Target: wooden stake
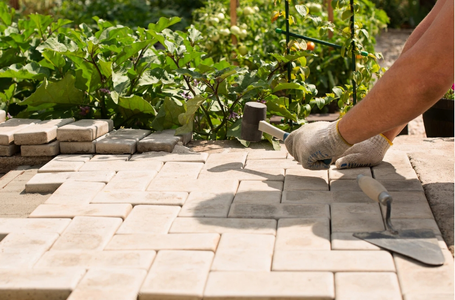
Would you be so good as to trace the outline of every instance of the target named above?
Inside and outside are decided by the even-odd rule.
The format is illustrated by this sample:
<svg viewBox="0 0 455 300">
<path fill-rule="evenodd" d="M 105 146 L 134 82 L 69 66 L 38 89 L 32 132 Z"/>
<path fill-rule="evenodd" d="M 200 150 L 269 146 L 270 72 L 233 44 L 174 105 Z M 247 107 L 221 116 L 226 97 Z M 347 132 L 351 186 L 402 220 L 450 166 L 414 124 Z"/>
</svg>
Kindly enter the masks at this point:
<svg viewBox="0 0 455 300">
<path fill-rule="evenodd" d="M 20 6 L 19 4 L 19 0 L 10 0 L 10 6 L 16 10 L 19 10 Z"/>
<path fill-rule="evenodd" d="M 333 8 L 331 5 L 331 0 L 328 0 L 327 2 L 328 16 L 328 20 L 333 23 L 334 19 Z M 333 32 L 331 31 L 328 32 L 328 37 L 331 38 L 333 37 Z"/>
</svg>

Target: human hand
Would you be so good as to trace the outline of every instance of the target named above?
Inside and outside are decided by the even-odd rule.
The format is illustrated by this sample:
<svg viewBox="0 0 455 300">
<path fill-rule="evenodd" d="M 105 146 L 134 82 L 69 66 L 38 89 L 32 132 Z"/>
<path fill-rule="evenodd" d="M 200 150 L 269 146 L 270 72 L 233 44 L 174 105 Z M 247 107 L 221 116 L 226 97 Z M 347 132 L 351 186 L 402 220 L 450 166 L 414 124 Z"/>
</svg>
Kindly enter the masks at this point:
<svg viewBox="0 0 455 300">
<path fill-rule="evenodd" d="M 344 153 L 351 145 L 346 142 L 338 131 L 338 122 L 315 122 L 303 126 L 297 130 L 293 131 L 285 140 L 285 144 L 288 151 L 295 159 L 301 163 L 304 168 L 317 170 L 318 169 L 327 169 L 329 168 L 333 158 L 338 157 Z"/>
<path fill-rule="evenodd" d="M 385 154 L 392 144 L 393 143 L 381 134 L 373 137 L 369 139 L 354 145 L 350 148 L 337 159 L 336 160 L 335 164 L 338 169 L 342 169 L 360 167 L 370 167 L 375 166 L 381 163 L 385 155 Z"/>
</svg>

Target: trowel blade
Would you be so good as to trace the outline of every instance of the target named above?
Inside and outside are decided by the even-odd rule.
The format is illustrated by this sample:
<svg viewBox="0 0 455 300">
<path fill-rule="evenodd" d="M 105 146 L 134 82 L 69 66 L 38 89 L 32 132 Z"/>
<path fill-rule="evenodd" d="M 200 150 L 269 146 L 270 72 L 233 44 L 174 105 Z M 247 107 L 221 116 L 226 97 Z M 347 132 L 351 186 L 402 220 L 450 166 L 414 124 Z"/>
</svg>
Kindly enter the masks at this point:
<svg viewBox="0 0 455 300">
<path fill-rule="evenodd" d="M 358 238 L 380 247 L 403 255 L 409 257 L 426 264 L 436 266 L 442 265 L 444 262 L 444 256 L 439 246 L 434 233 L 430 230 L 405 230 L 400 232 L 397 234 L 393 234 L 388 231 L 376 232 L 354 233 L 353 235 Z"/>
</svg>

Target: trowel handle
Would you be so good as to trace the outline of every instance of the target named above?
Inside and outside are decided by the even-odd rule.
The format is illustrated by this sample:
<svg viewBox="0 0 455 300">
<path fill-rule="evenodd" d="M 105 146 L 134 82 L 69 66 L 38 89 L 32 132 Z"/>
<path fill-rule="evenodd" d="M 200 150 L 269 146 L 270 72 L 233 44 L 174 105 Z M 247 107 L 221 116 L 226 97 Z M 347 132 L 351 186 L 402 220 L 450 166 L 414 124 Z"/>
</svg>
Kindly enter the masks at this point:
<svg viewBox="0 0 455 300">
<path fill-rule="evenodd" d="M 376 180 L 371 177 L 362 175 L 357 175 L 357 181 L 359 186 L 366 195 L 371 199 L 380 203 L 384 205 L 392 201 L 392 198 L 384 186 Z"/>
</svg>

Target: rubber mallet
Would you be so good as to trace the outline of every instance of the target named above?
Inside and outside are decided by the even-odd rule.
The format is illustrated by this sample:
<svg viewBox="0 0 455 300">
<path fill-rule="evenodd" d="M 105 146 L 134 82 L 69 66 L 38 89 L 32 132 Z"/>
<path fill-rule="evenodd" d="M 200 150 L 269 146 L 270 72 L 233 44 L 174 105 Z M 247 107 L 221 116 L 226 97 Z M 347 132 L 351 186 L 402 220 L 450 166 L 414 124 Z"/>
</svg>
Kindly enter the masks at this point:
<svg viewBox="0 0 455 300">
<path fill-rule="evenodd" d="M 241 139 L 252 142 L 257 142 L 261 141 L 262 137 L 262 132 L 267 133 L 279 139 L 284 141 L 289 134 L 285 131 L 281 130 L 265 121 L 267 112 L 267 105 L 257 102 L 248 102 L 245 104 L 242 122 L 241 135 Z"/>
</svg>

